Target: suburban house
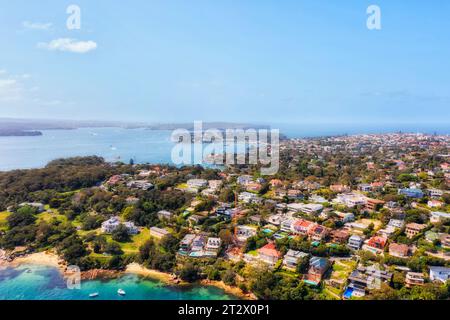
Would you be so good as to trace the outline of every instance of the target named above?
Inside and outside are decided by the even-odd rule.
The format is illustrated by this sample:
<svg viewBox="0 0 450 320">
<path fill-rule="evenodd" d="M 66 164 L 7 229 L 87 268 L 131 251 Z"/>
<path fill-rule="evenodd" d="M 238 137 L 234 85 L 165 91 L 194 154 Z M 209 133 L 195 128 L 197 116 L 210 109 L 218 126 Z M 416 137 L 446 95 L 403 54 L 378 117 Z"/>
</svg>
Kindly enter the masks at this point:
<svg viewBox="0 0 450 320">
<path fill-rule="evenodd" d="M 393 274 L 384 270 L 380 270 L 374 267 L 359 267 L 352 272 L 348 278 L 349 283 L 348 288 L 352 289 L 352 295 L 361 297 L 365 295 L 367 290 L 379 288 L 377 286 L 383 282 L 388 283 L 391 282 Z"/>
<path fill-rule="evenodd" d="M 154 186 L 153 184 L 145 180 L 134 180 L 130 181 L 126 184 L 128 188 L 135 189 L 148 190 L 153 188 Z"/>
<path fill-rule="evenodd" d="M 393 235 L 396 231 L 397 229 L 390 226 L 387 226 L 386 228 L 378 230 L 377 233 L 377 235 L 387 238 L 388 238 Z"/>
<path fill-rule="evenodd" d="M 284 184 L 283 183 L 280 179 L 273 179 L 269 182 L 272 188 L 273 187 L 280 187 Z"/>
<path fill-rule="evenodd" d="M 287 219 L 287 218 L 285 214 L 274 214 L 267 217 L 266 221 L 270 224 L 276 226 L 280 226 L 282 222 L 283 221 Z"/>
<path fill-rule="evenodd" d="M 19 207 L 30 207 L 36 209 L 38 213 L 40 213 L 44 211 L 45 209 L 44 205 L 42 203 L 34 202 L 26 202 L 19 204 Z"/>
<path fill-rule="evenodd" d="M 450 268 L 445 267 L 431 266 L 430 269 L 430 274 L 429 276 L 431 281 L 439 281 L 444 283 L 448 281 L 450 278 Z"/>
<path fill-rule="evenodd" d="M 406 225 L 405 233 L 409 239 L 414 237 L 421 232 L 422 232 L 422 230 L 426 228 L 426 224 L 410 223 Z"/>
<path fill-rule="evenodd" d="M 406 287 L 421 286 L 425 283 L 424 275 L 421 273 L 412 272 L 408 272 L 406 275 L 405 280 Z"/>
<path fill-rule="evenodd" d="M 204 249 L 205 246 L 207 241 L 207 237 L 204 235 L 199 234 L 195 236 L 192 241 L 190 249 L 189 257 L 203 257 L 205 256 Z"/>
<path fill-rule="evenodd" d="M 293 189 L 289 189 L 287 192 L 287 195 L 289 199 L 295 199 L 293 200 L 302 199 L 304 197 L 300 190 Z"/>
<path fill-rule="evenodd" d="M 244 186 L 246 186 L 246 190 L 249 191 L 258 192 L 262 189 L 262 185 L 260 183 L 252 182 L 253 183 L 249 183 Z"/>
<path fill-rule="evenodd" d="M 308 231 L 308 235 L 311 241 L 321 241 L 325 239 L 329 232 L 329 228 L 327 228 L 323 226 L 315 224 L 314 226 L 310 227 Z"/>
<path fill-rule="evenodd" d="M 360 236 L 356 235 L 352 235 L 349 239 L 347 245 L 350 248 L 354 250 L 359 250 L 361 247 L 363 243 L 363 239 Z"/>
<path fill-rule="evenodd" d="M 342 194 L 338 194 L 335 199 L 334 198 L 332 202 L 336 204 L 341 204 L 346 206 L 350 208 L 361 205 L 362 206 L 366 204 L 367 202 L 367 197 L 362 194 L 358 193 L 344 193 Z"/>
<path fill-rule="evenodd" d="M 358 190 L 360 190 L 362 192 L 371 192 L 372 190 L 372 186 L 370 184 L 364 183 L 366 184 L 359 184 L 358 186 Z"/>
<path fill-rule="evenodd" d="M 160 239 L 164 237 L 165 236 L 170 234 L 170 232 L 165 229 L 160 228 L 156 227 L 151 227 L 150 230 L 150 235 L 153 237 Z"/>
<path fill-rule="evenodd" d="M 129 204 L 133 205 L 138 203 L 139 202 L 139 198 L 131 196 L 130 196 L 126 198 L 126 203 Z"/>
<path fill-rule="evenodd" d="M 446 220 L 450 220 L 450 213 L 440 212 L 431 212 L 430 222 L 435 223 L 441 222 Z"/>
<path fill-rule="evenodd" d="M 109 234 L 114 232 L 121 224 L 125 226 L 127 229 L 129 234 L 137 234 L 139 233 L 139 229 L 135 226 L 133 222 L 126 222 L 122 223 L 119 219 L 119 217 L 115 216 L 106 221 L 102 222 L 101 229 L 103 233 L 107 233 Z"/>
<path fill-rule="evenodd" d="M 326 258 L 316 257 L 312 257 L 309 262 L 310 267 L 307 274 L 305 278 L 305 282 L 317 285 L 321 282 L 323 276 L 327 270 L 329 266 L 329 262 Z"/>
<path fill-rule="evenodd" d="M 308 253 L 300 252 L 302 251 L 297 251 L 290 249 L 285 255 L 283 261 L 283 266 L 288 269 L 295 270 L 296 270 L 298 264 L 300 260 L 308 257 L 309 255 Z"/>
<path fill-rule="evenodd" d="M 437 189 L 429 189 L 427 190 L 430 196 L 433 197 L 439 198 L 443 196 L 444 192 L 443 190 Z"/>
<path fill-rule="evenodd" d="M 253 182 L 253 180 L 252 176 L 248 175 L 242 175 L 237 178 L 237 183 L 243 185 L 245 185 L 249 183 Z"/>
<path fill-rule="evenodd" d="M 212 256 L 217 256 L 218 252 L 219 253 L 222 242 L 223 241 L 219 238 L 213 237 L 209 237 L 205 246 L 205 250 L 207 255 Z"/>
<path fill-rule="evenodd" d="M 404 189 L 400 189 L 398 190 L 398 194 L 403 195 L 410 198 L 422 198 L 424 195 L 423 191 L 421 189 L 413 188 L 406 188 Z"/>
<path fill-rule="evenodd" d="M 253 193 L 247 192 L 243 192 L 238 195 L 238 200 L 248 204 L 253 203 L 261 203 L 262 201 L 262 199 L 255 194 Z"/>
<path fill-rule="evenodd" d="M 169 211 L 163 210 L 162 210 L 158 212 L 157 215 L 160 220 L 169 220 L 173 217 L 173 213 Z"/>
<path fill-rule="evenodd" d="M 350 236 L 350 235 L 347 231 L 343 230 L 332 230 L 330 233 L 331 242 L 339 244 L 343 244 L 347 243 L 348 239 Z"/>
<path fill-rule="evenodd" d="M 282 221 L 280 225 L 280 230 L 286 232 L 292 232 L 293 225 L 299 220 L 295 218 L 289 218 L 287 219 Z"/>
<path fill-rule="evenodd" d="M 309 215 L 316 215 L 320 213 L 323 209 L 323 205 L 319 204 L 315 204 L 311 203 L 312 204 L 294 203 L 292 203 L 287 205 L 288 209 L 289 209 L 296 212 L 301 212 L 305 213 Z"/>
<path fill-rule="evenodd" d="M 235 230 L 236 240 L 237 240 L 239 244 L 244 244 L 247 240 L 247 239 L 256 235 L 257 233 L 257 228 L 256 226 L 252 226 L 238 225 Z"/>
<path fill-rule="evenodd" d="M 401 244 L 393 243 L 389 245 L 389 253 L 392 257 L 393 256 L 401 258 L 405 258 L 408 257 L 409 253 L 410 250 L 408 245 L 404 244 Z"/>
<path fill-rule="evenodd" d="M 350 212 L 346 213 L 341 212 L 337 211 L 335 211 L 335 213 L 341 222 L 342 221 L 344 223 L 351 222 L 355 220 L 355 218 L 354 214 Z"/>
<path fill-rule="evenodd" d="M 219 189 L 222 185 L 223 184 L 222 180 L 209 180 L 208 183 L 209 188 L 213 190 L 215 190 Z"/>
<path fill-rule="evenodd" d="M 377 211 L 379 207 L 380 209 L 385 203 L 385 202 L 381 200 L 368 198 L 365 206 L 366 210 L 371 211 Z"/>
<path fill-rule="evenodd" d="M 389 227 L 392 227 L 397 229 L 401 229 L 404 225 L 404 220 L 396 219 L 390 219 L 389 223 L 388 224 Z"/>
<path fill-rule="evenodd" d="M 178 253 L 184 255 L 188 255 L 190 251 L 191 247 L 193 241 L 196 236 L 195 234 L 186 234 L 182 240 L 181 240 Z"/>
<path fill-rule="evenodd" d="M 332 185 L 330 186 L 330 190 L 336 193 L 343 193 L 350 192 L 351 190 L 349 186 L 344 185 L 340 184 L 335 184 L 337 185 Z"/>
<path fill-rule="evenodd" d="M 294 223 L 292 231 L 297 234 L 302 235 L 308 235 L 309 230 L 315 226 L 316 224 L 313 222 L 301 219 L 295 223 Z"/>
<path fill-rule="evenodd" d="M 190 189 L 197 189 L 206 187 L 208 185 L 208 181 L 204 179 L 191 179 L 187 181 L 187 184 Z"/>
<path fill-rule="evenodd" d="M 440 208 L 445 204 L 441 201 L 437 200 L 430 200 L 427 202 L 427 206 L 431 208 Z"/>
<path fill-rule="evenodd" d="M 363 246 L 363 250 L 369 251 L 375 254 L 381 254 L 383 251 L 387 243 L 387 238 L 386 238 L 379 236 L 374 236 L 367 240 Z"/>
<path fill-rule="evenodd" d="M 310 203 L 312 204 L 306 204 L 302 206 L 301 211 L 309 215 L 316 215 L 320 213 L 323 209 L 324 208 L 322 204 L 316 204 Z M 288 206 L 289 208 L 289 205 Z"/>
<path fill-rule="evenodd" d="M 263 262 L 273 267 L 282 256 L 282 254 L 276 249 L 276 245 L 273 243 L 269 243 L 257 250 L 258 252 L 258 259 Z"/>
</svg>

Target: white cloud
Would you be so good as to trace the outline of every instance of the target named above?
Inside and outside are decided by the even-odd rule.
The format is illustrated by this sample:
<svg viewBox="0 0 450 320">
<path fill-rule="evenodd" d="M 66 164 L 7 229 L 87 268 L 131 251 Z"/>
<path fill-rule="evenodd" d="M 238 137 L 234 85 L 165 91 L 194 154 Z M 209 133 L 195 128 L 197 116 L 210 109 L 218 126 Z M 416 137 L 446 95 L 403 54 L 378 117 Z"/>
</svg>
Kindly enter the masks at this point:
<svg viewBox="0 0 450 320">
<path fill-rule="evenodd" d="M 24 28 L 28 29 L 37 30 L 49 30 L 52 26 L 54 24 L 50 23 L 44 23 L 34 22 L 24 21 L 22 24 Z"/>
<path fill-rule="evenodd" d="M 16 101 L 21 99 L 22 97 L 22 87 L 20 83 L 15 79 L 11 78 L 6 78 L 8 79 L 0 79 L 0 101 Z"/>
<path fill-rule="evenodd" d="M 17 82 L 16 80 L 12 79 L 0 79 L 0 88 L 10 87 L 16 84 Z"/>
<path fill-rule="evenodd" d="M 2 69 L 0 69 L 0 75 L 6 74 L 8 72 L 6 70 Z"/>
<path fill-rule="evenodd" d="M 52 41 L 48 43 L 39 43 L 37 48 L 46 49 L 52 51 L 60 51 L 78 53 L 86 53 L 93 50 L 97 49 L 97 43 L 93 41 L 80 41 L 75 39 L 67 38 L 59 38 Z"/>
</svg>

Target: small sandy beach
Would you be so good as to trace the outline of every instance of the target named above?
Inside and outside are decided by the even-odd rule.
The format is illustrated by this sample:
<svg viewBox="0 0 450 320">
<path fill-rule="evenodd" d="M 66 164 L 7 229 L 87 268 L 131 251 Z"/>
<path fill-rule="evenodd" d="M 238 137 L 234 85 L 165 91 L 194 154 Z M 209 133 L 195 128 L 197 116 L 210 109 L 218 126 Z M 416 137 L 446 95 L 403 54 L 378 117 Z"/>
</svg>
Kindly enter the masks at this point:
<svg viewBox="0 0 450 320">
<path fill-rule="evenodd" d="M 141 265 L 137 263 L 132 263 L 127 266 L 127 267 L 124 273 L 129 273 L 136 274 L 154 279 L 159 280 L 166 283 L 169 283 L 174 284 L 172 276 L 168 273 L 161 272 L 157 270 L 148 269 Z"/>
<path fill-rule="evenodd" d="M 65 268 L 65 264 L 56 254 L 46 251 L 48 252 L 42 252 L 29 254 L 21 257 L 16 258 L 11 262 L 7 264 L 14 266 L 25 264 L 31 264 L 42 265 L 59 268 L 59 269 L 64 270 Z"/>
</svg>

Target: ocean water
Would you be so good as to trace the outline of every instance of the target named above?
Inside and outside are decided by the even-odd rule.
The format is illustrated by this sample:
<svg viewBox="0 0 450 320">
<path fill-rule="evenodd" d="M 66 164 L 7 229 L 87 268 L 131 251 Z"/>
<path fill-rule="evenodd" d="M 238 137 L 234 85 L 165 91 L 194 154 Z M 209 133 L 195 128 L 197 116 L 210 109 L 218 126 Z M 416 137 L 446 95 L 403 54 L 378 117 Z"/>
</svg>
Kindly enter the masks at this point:
<svg viewBox="0 0 450 320">
<path fill-rule="evenodd" d="M 88 156 L 95 155 L 103 157 L 107 161 L 112 162 L 121 161 L 128 164 L 131 158 L 136 163 L 165 164 L 174 164 L 172 160 L 172 151 L 175 145 L 171 140 L 172 131 L 137 129 L 109 128 L 81 128 L 73 130 L 42 130 L 43 136 L 17 137 L 0 137 L 0 171 L 5 171 L 17 169 L 26 169 L 43 167 L 49 162 L 55 159 L 79 156 Z M 240 144 L 235 147 L 233 144 L 226 144 L 225 150 L 230 151 L 235 148 L 238 153 L 245 151 L 245 144 Z M 191 146 L 192 158 L 194 150 Z"/>
<path fill-rule="evenodd" d="M 122 161 L 128 163 L 131 158 L 136 163 L 156 163 L 173 164 L 171 155 L 174 144 L 171 140 L 171 131 L 138 129 L 106 128 L 82 128 L 74 130 L 44 130 L 42 136 L 24 137 L 0 137 L 0 171 L 19 169 L 37 168 L 45 166 L 51 160 L 67 157 L 96 155 L 104 157 L 108 161 Z M 271 128 L 278 129 L 289 138 L 321 136 L 347 134 L 396 132 L 400 131 L 407 132 L 450 134 L 450 124 L 430 125 L 419 124 L 413 125 L 367 125 L 359 123 L 354 125 L 306 124 L 273 124 Z M 244 151 L 246 146 L 237 146 L 238 153 Z"/>
<path fill-rule="evenodd" d="M 132 158 L 138 163 L 171 163 L 171 151 L 174 145 L 170 138 L 171 131 L 153 131 L 141 129 L 101 128 L 83 128 L 74 130 L 44 130 L 42 136 L 24 137 L 0 137 L 0 170 L 24 169 L 42 167 L 52 160 L 64 157 L 97 155 L 103 157 L 108 161 L 122 161 L 126 163 Z"/>
<path fill-rule="evenodd" d="M 91 300 L 95 299 L 100 300 L 227 300 L 238 299 L 237 297 L 230 295 L 218 288 L 211 286 L 201 286 L 195 285 L 187 287 L 171 286 L 155 280 L 145 279 L 139 276 L 131 274 L 127 274 L 117 279 L 84 281 L 81 284 L 81 288 L 72 290 L 68 289 L 65 281 L 58 270 L 51 267 L 36 265 L 22 265 L 17 267 L 0 269 L 0 300 Z M 123 289 L 126 293 L 125 297 L 117 294 L 119 288 Z M 90 298 L 88 294 L 98 292 L 99 296 L 96 298 Z"/>
</svg>

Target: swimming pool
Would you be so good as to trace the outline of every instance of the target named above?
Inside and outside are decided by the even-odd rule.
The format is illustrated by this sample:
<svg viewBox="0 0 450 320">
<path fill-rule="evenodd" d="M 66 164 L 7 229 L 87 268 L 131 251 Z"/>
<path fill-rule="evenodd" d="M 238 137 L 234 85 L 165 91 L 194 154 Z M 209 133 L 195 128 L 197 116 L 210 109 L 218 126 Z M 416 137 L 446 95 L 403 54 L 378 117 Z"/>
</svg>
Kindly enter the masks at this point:
<svg viewBox="0 0 450 320">
<path fill-rule="evenodd" d="M 347 288 L 345 292 L 344 293 L 344 298 L 346 299 L 350 299 L 352 296 L 353 292 L 353 288 Z"/>
</svg>

